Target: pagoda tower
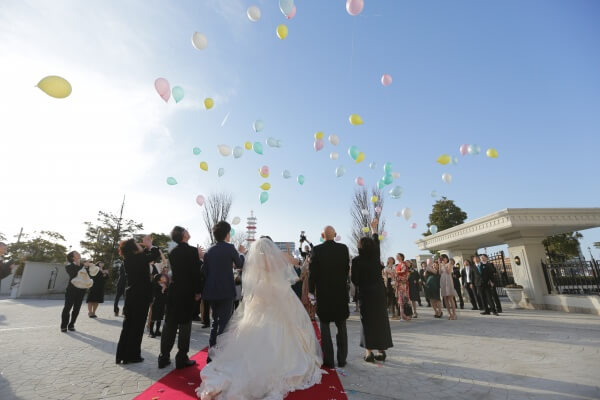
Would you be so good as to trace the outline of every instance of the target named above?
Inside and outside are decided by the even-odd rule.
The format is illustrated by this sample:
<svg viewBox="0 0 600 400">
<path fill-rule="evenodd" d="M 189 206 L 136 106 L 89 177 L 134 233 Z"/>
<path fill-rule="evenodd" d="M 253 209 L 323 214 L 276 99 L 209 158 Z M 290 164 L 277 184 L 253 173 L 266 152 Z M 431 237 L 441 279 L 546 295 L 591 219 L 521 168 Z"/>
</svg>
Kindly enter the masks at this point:
<svg viewBox="0 0 600 400">
<path fill-rule="evenodd" d="M 251 211 L 251 216 L 247 218 L 247 239 L 246 239 L 249 244 L 250 244 L 255 241 L 256 229 L 257 218 L 254 215 L 253 211 Z"/>
</svg>

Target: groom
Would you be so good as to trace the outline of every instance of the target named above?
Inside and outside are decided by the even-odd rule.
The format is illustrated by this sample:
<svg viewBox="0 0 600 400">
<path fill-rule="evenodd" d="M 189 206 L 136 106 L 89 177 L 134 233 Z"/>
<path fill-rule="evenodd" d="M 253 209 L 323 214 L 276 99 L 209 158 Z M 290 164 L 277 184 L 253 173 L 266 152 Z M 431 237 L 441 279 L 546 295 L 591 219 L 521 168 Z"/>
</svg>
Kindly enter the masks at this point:
<svg viewBox="0 0 600 400">
<path fill-rule="evenodd" d="M 348 350 L 348 344 L 346 322 L 349 316 L 349 297 L 348 282 L 350 261 L 348 248 L 343 244 L 335 243 L 336 231 L 332 226 L 326 226 L 322 234 L 325 242 L 313 248 L 309 269 L 309 296 L 313 301 L 316 293 L 317 316 L 319 317 L 322 341 L 323 359 L 323 366 L 327 368 L 334 368 L 334 354 L 329 323 L 334 322 L 337 328 L 337 358 L 339 367 L 345 367 Z"/>
</svg>

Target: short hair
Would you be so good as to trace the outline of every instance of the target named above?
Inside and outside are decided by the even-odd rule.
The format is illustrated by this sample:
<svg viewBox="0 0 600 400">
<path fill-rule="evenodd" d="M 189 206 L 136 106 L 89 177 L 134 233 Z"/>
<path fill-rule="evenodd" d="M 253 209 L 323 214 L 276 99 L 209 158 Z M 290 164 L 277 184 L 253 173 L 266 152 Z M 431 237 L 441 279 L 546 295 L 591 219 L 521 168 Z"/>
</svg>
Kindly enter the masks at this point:
<svg viewBox="0 0 600 400">
<path fill-rule="evenodd" d="M 440 259 L 445 259 L 449 261 L 449 259 L 448 255 L 444 254 L 442 254 L 441 256 L 440 254 Z"/>
<path fill-rule="evenodd" d="M 420 265 L 423 266 L 423 264 L 427 265 L 428 264 L 424 261 L 422 261 Z"/>
<path fill-rule="evenodd" d="M 119 247 L 119 254 L 126 259 L 136 253 L 137 249 L 137 245 L 134 238 L 132 238 L 121 241 Z"/>
<path fill-rule="evenodd" d="M 67 261 L 71 263 L 74 262 L 74 257 L 77 252 L 76 251 L 72 251 L 67 254 Z"/>
<path fill-rule="evenodd" d="M 463 265 L 465 266 L 469 265 L 467 266 L 471 266 L 471 261 L 467 260 L 469 259 L 464 259 L 463 261 Z"/>
<path fill-rule="evenodd" d="M 218 223 L 214 225 L 212 231 L 213 231 L 213 235 L 216 241 L 220 242 L 224 241 L 227 236 L 230 232 L 231 230 L 231 226 L 228 222 L 224 221 L 219 221 Z"/>
<path fill-rule="evenodd" d="M 185 230 L 186 229 L 180 226 L 175 226 L 172 230 L 170 235 L 172 240 L 178 244 L 182 242 Z"/>
<path fill-rule="evenodd" d="M 405 257 L 403 253 L 397 253 L 397 256 L 401 256 L 403 261 L 404 259 L 405 261 Z"/>
<path fill-rule="evenodd" d="M 485 257 L 489 259 L 488 255 L 484 253 L 485 254 L 480 254 L 480 257 Z"/>
</svg>

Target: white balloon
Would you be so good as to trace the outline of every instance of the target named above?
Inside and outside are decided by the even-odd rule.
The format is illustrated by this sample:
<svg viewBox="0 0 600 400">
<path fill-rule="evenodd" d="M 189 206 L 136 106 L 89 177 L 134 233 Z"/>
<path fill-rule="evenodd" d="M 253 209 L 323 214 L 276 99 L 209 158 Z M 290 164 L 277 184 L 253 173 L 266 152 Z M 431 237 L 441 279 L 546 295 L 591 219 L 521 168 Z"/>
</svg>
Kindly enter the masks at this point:
<svg viewBox="0 0 600 400">
<path fill-rule="evenodd" d="M 376 168 L 376 164 L 375 162 L 371 162 L 369 165 L 370 170 L 371 169 L 375 169 Z"/>
<path fill-rule="evenodd" d="M 232 154 L 232 150 L 230 146 L 222 144 L 217 146 L 220 154 L 223 156 L 229 156 Z"/>
<path fill-rule="evenodd" d="M 225 169 L 221 167 L 221 168 L 218 169 L 218 176 L 221 177 L 225 174 Z"/>
<path fill-rule="evenodd" d="M 337 152 L 333 152 L 329 154 L 331 155 L 329 156 L 331 160 L 337 160 L 339 158 L 339 154 Z"/>
<path fill-rule="evenodd" d="M 402 215 L 402 213 L 403 212 L 400 211 L 396 212 L 396 216 L 399 217 L 403 216 Z"/>
<path fill-rule="evenodd" d="M 442 179 L 445 183 L 449 183 L 448 184 L 452 182 L 452 175 L 448 173 L 444 173 L 443 175 L 442 173 Z"/>
<path fill-rule="evenodd" d="M 339 137 L 337 135 L 333 134 L 328 137 L 329 142 L 333 145 L 336 146 L 339 144 Z"/>
<path fill-rule="evenodd" d="M 404 220 L 408 220 L 410 219 L 412 215 L 412 210 L 411 212 L 410 208 L 403 208 L 401 212 L 402 216 L 406 219 Z"/>
<path fill-rule="evenodd" d="M 362 209 L 361 212 L 364 216 L 365 214 L 365 216 L 370 214 L 369 210 L 365 209 Z"/>
<path fill-rule="evenodd" d="M 253 5 L 247 8 L 247 15 L 250 21 L 255 22 L 257 22 L 261 17 L 261 11 L 259 7 L 255 5 Z"/>
<path fill-rule="evenodd" d="M 234 225 L 238 225 L 241 221 L 241 219 L 240 218 L 236 216 L 236 217 L 233 218 L 232 223 Z"/>
<path fill-rule="evenodd" d="M 339 177 L 343 176 L 345 174 L 346 170 L 344 166 L 339 166 L 335 171 L 336 176 Z"/>
<path fill-rule="evenodd" d="M 195 32 L 192 37 L 192 43 L 195 48 L 199 50 L 203 50 L 204 49 L 208 46 L 208 42 L 206 37 L 203 33 Z"/>
<path fill-rule="evenodd" d="M 235 159 L 242 157 L 243 153 L 243 148 L 239 146 L 236 146 L 233 150 L 233 154 Z"/>
</svg>

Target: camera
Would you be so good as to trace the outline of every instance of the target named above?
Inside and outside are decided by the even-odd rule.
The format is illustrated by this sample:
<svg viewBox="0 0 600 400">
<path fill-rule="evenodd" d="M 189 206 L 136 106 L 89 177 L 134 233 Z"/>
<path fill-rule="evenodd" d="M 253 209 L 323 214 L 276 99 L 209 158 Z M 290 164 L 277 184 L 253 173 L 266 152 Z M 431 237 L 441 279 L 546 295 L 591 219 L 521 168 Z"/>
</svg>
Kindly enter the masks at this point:
<svg viewBox="0 0 600 400">
<path fill-rule="evenodd" d="M 307 240 L 306 236 L 305 235 L 305 231 L 301 231 L 300 236 L 300 243 L 302 243 Z"/>
</svg>

